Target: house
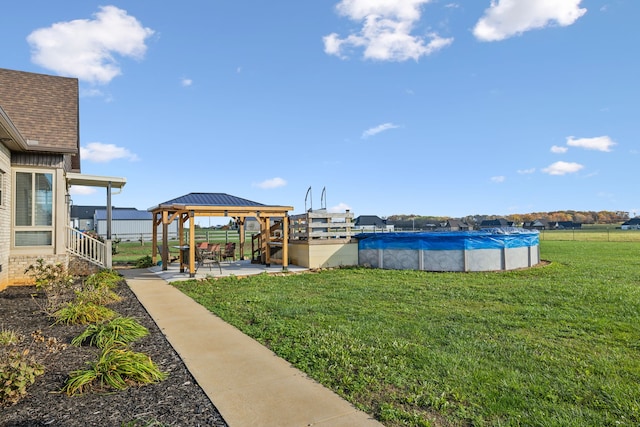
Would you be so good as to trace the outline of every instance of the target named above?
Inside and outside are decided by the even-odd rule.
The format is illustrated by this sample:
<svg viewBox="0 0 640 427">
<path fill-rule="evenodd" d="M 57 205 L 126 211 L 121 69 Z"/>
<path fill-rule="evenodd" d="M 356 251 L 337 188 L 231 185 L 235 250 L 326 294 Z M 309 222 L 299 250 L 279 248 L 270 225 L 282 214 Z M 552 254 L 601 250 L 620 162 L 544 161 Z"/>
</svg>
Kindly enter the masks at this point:
<svg viewBox="0 0 640 427">
<path fill-rule="evenodd" d="M 452 219 L 448 219 L 445 223 L 443 229 L 447 230 L 448 231 L 467 231 L 471 229 L 471 227 L 463 221 L 462 220 Z"/>
<path fill-rule="evenodd" d="M 640 230 L 640 217 L 636 217 L 630 219 L 626 221 L 621 225 L 621 229 L 624 230 Z"/>
<path fill-rule="evenodd" d="M 0 69 L 0 290 L 10 285 L 32 283 L 32 278 L 25 275 L 25 269 L 41 258 L 47 263 L 60 263 L 80 268 L 84 264 L 75 262 L 81 259 L 95 266 L 110 266 L 110 241 L 92 251 L 80 251 L 77 244 L 82 237 L 70 227 L 69 205 L 71 201 L 68 189 L 74 184 L 106 188 L 107 206 L 110 206 L 111 189 L 122 189 L 126 182 L 125 178 L 85 175 L 80 173 L 78 79 L 4 69 Z"/>
<path fill-rule="evenodd" d="M 499 218 L 497 219 L 487 220 L 483 220 L 480 224 L 480 229 L 496 228 L 511 227 L 513 226 L 513 222 L 507 220 L 503 218 Z"/>
<path fill-rule="evenodd" d="M 391 231 L 395 230 L 393 225 L 388 225 L 386 220 L 384 220 L 377 216 L 373 215 L 359 215 L 355 220 L 355 228 L 361 231 L 374 231 L 376 230 Z"/>
<path fill-rule="evenodd" d="M 532 221 L 523 223 L 523 228 L 527 229 L 546 230 L 553 228 L 553 227 L 547 220 L 543 219 L 539 219 Z"/>
<path fill-rule="evenodd" d="M 94 219 L 95 211 L 98 209 L 105 209 L 105 206 L 94 206 L 72 205 L 70 215 L 70 226 L 77 229 L 84 231 L 95 230 Z"/>
<path fill-rule="evenodd" d="M 582 224 L 580 223 L 576 223 L 572 221 L 560 221 L 556 222 L 555 227 L 557 229 L 562 229 L 566 230 L 568 229 L 572 230 L 576 229 L 580 229 L 582 228 Z"/>
</svg>

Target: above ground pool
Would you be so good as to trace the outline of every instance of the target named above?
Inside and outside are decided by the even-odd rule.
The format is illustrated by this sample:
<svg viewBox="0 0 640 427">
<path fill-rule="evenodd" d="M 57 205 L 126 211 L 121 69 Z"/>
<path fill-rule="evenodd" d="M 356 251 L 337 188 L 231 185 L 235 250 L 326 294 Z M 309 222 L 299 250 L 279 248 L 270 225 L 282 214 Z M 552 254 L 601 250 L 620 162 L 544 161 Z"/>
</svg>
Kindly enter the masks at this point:
<svg viewBox="0 0 640 427">
<path fill-rule="evenodd" d="M 540 262 L 538 231 L 515 228 L 499 228 L 479 231 L 443 232 L 364 233 L 353 236 L 358 240 L 358 265 L 387 269 L 464 272 L 471 271 L 487 271 L 508 270 L 531 267 Z"/>
</svg>

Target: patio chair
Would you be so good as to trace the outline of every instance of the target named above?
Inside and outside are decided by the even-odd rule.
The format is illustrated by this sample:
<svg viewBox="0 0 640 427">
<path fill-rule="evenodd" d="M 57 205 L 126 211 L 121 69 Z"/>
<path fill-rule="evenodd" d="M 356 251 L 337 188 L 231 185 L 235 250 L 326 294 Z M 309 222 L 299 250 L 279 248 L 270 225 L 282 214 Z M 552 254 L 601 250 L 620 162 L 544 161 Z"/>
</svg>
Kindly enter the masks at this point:
<svg viewBox="0 0 640 427">
<path fill-rule="evenodd" d="M 213 265 L 217 264 L 221 274 L 222 272 L 220 262 L 216 254 L 207 250 L 208 251 L 203 251 L 197 247 L 195 248 L 196 264 L 196 272 L 201 266 L 208 265 L 211 271 Z"/>
<path fill-rule="evenodd" d="M 235 250 L 236 246 L 235 242 L 227 242 L 225 246 L 224 251 L 221 255 L 222 260 L 226 260 L 231 257 L 234 262 L 236 259 Z"/>
<path fill-rule="evenodd" d="M 209 252 L 207 252 L 209 256 L 212 256 L 219 260 L 220 258 L 220 252 L 221 244 L 217 243 L 215 244 L 209 244 L 207 250 Z"/>
</svg>

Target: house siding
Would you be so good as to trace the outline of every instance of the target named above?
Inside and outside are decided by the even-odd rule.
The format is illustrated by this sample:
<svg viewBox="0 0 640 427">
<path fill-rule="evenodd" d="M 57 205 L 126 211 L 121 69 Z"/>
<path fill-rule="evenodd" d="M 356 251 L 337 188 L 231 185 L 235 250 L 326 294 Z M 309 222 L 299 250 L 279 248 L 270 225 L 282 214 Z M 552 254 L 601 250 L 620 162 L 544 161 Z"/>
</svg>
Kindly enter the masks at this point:
<svg viewBox="0 0 640 427">
<path fill-rule="evenodd" d="M 58 154 L 34 153 L 14 153 L 11 160 L 12 165 L 16 166 L 37 167 L 58 168 L 63 169 L 67 163 L 65 160 L 64 155 Z"/>
<path fill-rule="evenodd" d="M 4 289 L 9 283 L 10 274 L 9 269 L 11 221 L 11 197 L 12 191 L 10 163 L 11 165 L 11 153 L 4 145 L 0 143 L 0 169 L 4 174 L 2 182 L 2 202 L 0 205 L 0 290 Z"/>
</svg>

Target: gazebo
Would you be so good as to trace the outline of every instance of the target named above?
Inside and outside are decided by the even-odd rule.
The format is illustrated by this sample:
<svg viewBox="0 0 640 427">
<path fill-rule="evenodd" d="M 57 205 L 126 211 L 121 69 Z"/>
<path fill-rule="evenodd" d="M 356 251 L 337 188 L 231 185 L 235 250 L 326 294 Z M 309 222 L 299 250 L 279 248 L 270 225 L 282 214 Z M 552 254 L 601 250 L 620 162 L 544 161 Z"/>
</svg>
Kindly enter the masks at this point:
<svg viewBox="0 0 640 427">
<path fill-rule="evenodd" d="M 168 225 L 177 219 L 180 248 L 188 246 L 188 257 L 189 273 L 191 277 L 195 276 L 196 268 L 195 259 L 195 217 L 228 217 L 234 219 L 239 228 L 239 247 L 242 260 L 245 243 L 245 218 L 254 216 L 260 224 L 260 250 L 263 262 L 268 265 L 271 261 L 270 256 L 272 247 L 281 246 L 283 271 L 287 271 L 288 265 L 288 237 L 289 231 L 288 212 L 293 210 L 293 206 L 280 206 L 263 204 L 224 193 L 189 193 L 189 194 L 170 200 L 148 209 L 153 216 L 152 242 L 153 240 L 152 257 L 155 264 L 157 255 L 158 227 L 162 224 L 162 269 L 166 270 L 168 266 L 169 253 L 168 246 Z M 281 226 L 282 240 L 271 240 L 272 228 L 271 223 L 272 219 Z M 190 230 L 188 243 L 184 241 L 184 227 L 188 220 Z M 180 259 L 181 267 L 183 264 L 183 253 L 181 250 Z"/>
</svg>

